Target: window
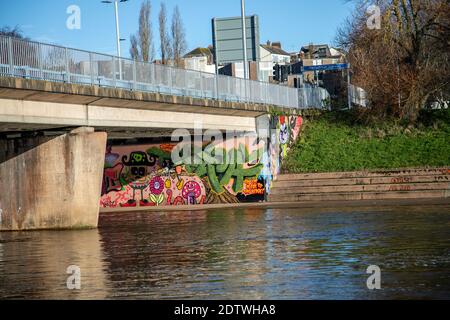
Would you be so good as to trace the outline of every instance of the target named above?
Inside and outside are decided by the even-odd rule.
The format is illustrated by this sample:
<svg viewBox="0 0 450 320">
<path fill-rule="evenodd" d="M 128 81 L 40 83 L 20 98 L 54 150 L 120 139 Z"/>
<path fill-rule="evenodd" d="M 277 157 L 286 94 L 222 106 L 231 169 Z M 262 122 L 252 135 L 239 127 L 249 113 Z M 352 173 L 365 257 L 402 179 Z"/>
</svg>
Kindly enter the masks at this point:
<svg viewBox="0 0 450 320">
<path fill-rule="evenodd" d="M 319 57 L 321 58 L 325 58 L 327 56 L 327 52 L 326 48 L 319 48 L 318 53 Z"/>
</svg>

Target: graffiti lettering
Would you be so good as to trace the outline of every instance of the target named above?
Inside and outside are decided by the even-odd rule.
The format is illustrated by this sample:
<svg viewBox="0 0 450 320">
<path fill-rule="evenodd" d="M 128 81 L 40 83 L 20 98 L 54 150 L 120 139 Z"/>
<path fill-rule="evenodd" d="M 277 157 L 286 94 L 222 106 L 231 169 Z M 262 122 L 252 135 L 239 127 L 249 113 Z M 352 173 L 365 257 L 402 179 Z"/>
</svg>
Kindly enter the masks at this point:
<svg viewBox="0 0 450 320">
<path fill-rule="evenodd" d="M 408 183 L 412 182 L 412 178 L 410 177 L 396 177 L 398 178 L 393 178 L 391 179 L 391 183 L 396 184 Z"/>
</svg>

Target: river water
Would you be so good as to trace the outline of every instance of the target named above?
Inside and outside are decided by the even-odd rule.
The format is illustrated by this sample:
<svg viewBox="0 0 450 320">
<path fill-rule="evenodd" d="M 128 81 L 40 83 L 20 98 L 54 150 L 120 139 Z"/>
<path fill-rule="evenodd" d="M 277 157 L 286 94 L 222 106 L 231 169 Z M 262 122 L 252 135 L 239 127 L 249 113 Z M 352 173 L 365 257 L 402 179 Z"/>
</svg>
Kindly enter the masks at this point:
<svg viewBox="0 0 450 320">
<path fill-rule="evenodd" d="M 101 216 L 99 230 L 0 233 L 0 299 L 9 299 L 266 299 L 450 299 L 450 205 L 429 207 L 404 207 L 325 209 L 244 209 L 156 213 L 121 213 Z M 378 265 L 381 270 L 381 290 L 367 290 L 366 280 L 371 275 L 365 273 L 368 265 Z M 81 290 L 67 290 L 67 266 L 79 266 L 81 274 Z"/>
</svg>

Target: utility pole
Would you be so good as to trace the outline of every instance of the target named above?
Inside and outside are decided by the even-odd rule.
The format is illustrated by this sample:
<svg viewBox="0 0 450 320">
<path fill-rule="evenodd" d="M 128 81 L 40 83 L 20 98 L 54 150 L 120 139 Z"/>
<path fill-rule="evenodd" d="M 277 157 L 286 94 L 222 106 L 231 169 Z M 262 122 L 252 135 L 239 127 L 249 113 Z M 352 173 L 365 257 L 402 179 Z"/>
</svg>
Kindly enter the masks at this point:
<svg viewBox="0 0 450 320">
<path fill-rule="evenodd" d="M 118 1 L 116 0 L 114 2 L 115 8 L 115 12 L 116 30 L 116 34 L 117 48 L 117 52 L 119 59 L 121 56 L 121 52 L 120 35 L 119 20 L 118 5 Z"/>
<path fill-rule="evenodd" d="M 241 9 L 242 27 L 243 47 L 243 56 L 244 74 L 244 78 L 246 79 L 250 78 L 248 76 L 248 71 L 247 52 L 247 45 L 246 26 L 245 6 L 245 0 L 241 0 Z"/>
<path fill-rule="evenodd" d="M 120 35 L 119 18 L 118 3 L 121 2 L 121 3 L 129 1 L 130 0 L 113 0 L 114 4 L 115 11 L 115 15 L 116 35 L 117 55 L 120 59 L 121 57 L 121 44 L 122 38 L 121 40 Z M 121 81 L 122 79 L 122 63 L 119 58 L 119 75 Z M 110 4 L 113 2 L 108 0 L 101 1 L 101 2 L 106 4 Z M 114 77 L 116 76 L 115 74 Z"/>
</svg>

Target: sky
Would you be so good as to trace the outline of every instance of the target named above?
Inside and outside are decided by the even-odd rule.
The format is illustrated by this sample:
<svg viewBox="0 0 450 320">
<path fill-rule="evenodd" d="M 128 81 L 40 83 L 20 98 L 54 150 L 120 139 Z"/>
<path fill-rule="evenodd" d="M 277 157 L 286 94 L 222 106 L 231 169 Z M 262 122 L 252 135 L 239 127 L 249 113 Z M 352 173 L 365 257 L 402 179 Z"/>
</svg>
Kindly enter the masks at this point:
<svg viewBox="0 0 450 320">
<path fill-rule="evenodd" d="M 0 26 L 19 26 L 25 36 L 37 41 L 65 46 L 108 54 L 117 54 L 116 45 L 114 8 L 113 4 L 104 4 L 99 0 L 0 0 Z M 304 45 L 311 43 L 333 43 L 337 29 L 351 13 L 352 5 L 343 0 L 246 0 L 246 15 L 259 15 L 260 27 L 260 39 L 263 44 L 267 41 L 281 41 L 284 50 L 291 52 L 298 51 Z M 185 29 L 188 49 L 193 49 L 200 46 L 205 47 L 212 43 L 211 22 L 212 17 L 231 17 L 240 15 L 240 0 L 152 0 L 152 16 L 153 30 L 156 54 L 159 50 L 158 31 L 158 14 L 161 1 L 165 1 L 170 19 L 174 6 L 179 6 Z M 137 31 L 139 10 L 142 0 L 130 0 L 124 3 L 119 3 L 119 14 L 121 38 L 128 39 L 121 44 L 122 56 L 129 57 L 129 36 Z M 67 10 L 72 4 L 80 7 L 80 29 L 69 30 L 65 23 L 69 17 Z"/>
</svg>

